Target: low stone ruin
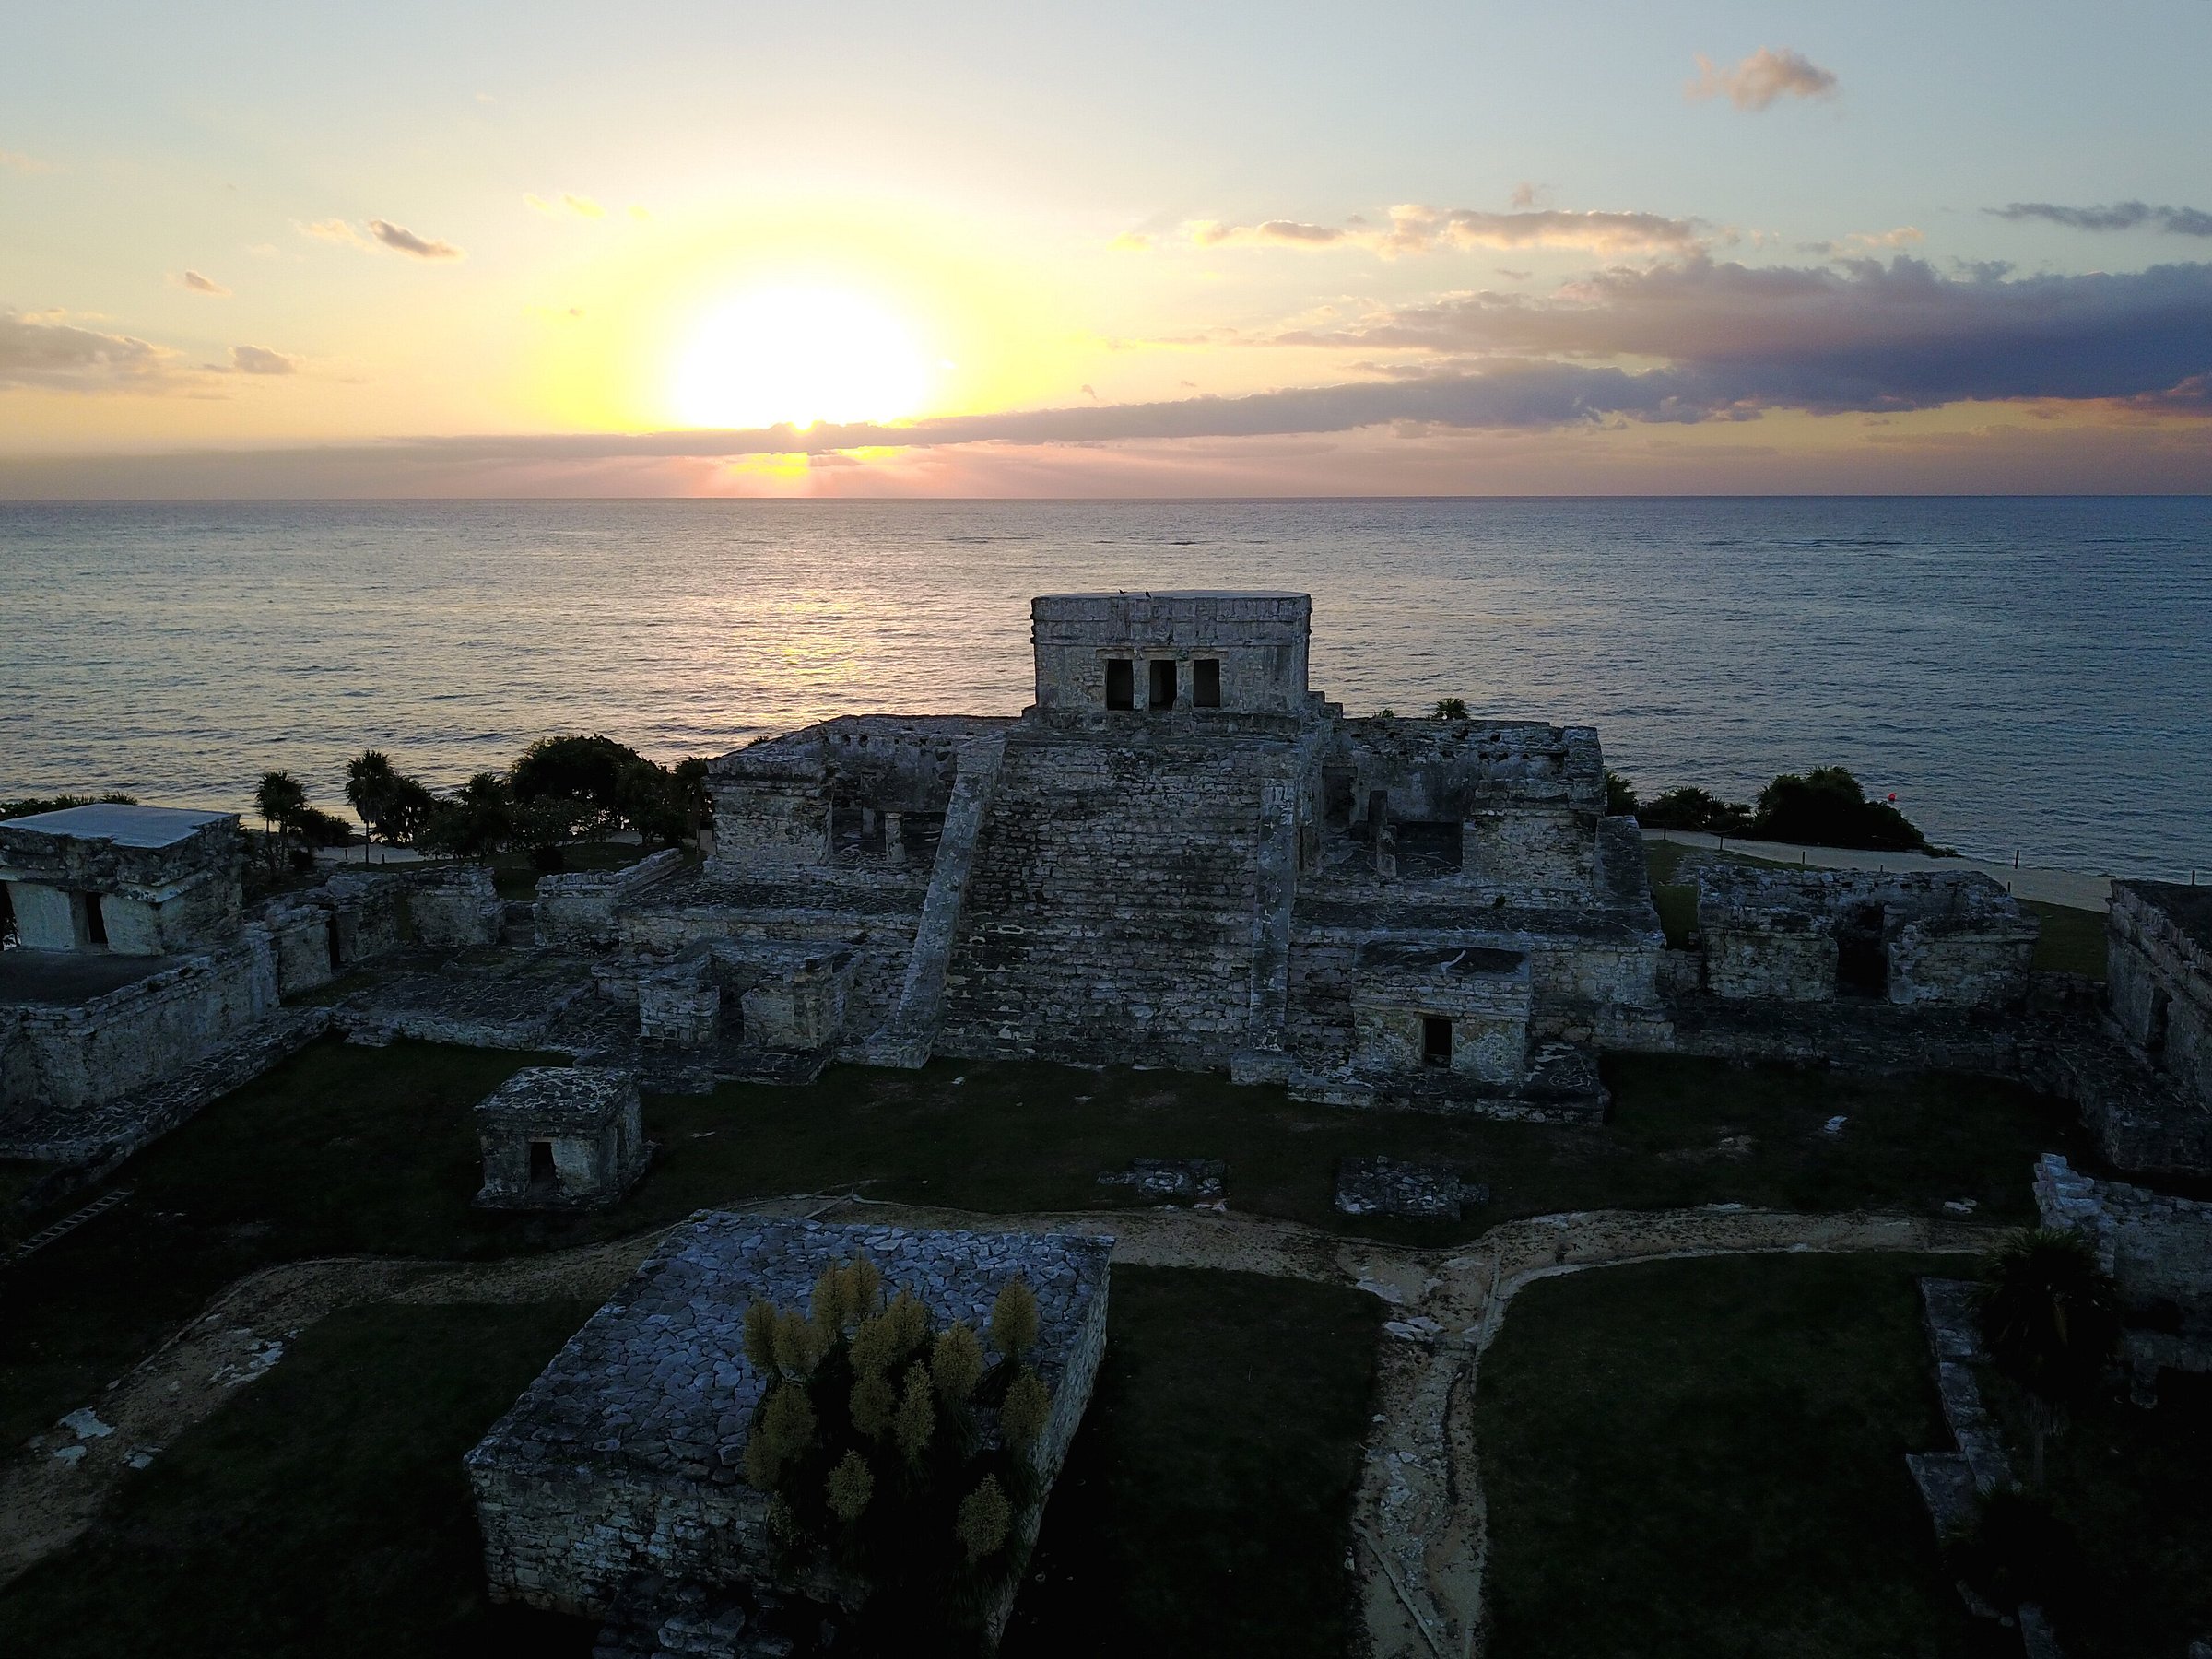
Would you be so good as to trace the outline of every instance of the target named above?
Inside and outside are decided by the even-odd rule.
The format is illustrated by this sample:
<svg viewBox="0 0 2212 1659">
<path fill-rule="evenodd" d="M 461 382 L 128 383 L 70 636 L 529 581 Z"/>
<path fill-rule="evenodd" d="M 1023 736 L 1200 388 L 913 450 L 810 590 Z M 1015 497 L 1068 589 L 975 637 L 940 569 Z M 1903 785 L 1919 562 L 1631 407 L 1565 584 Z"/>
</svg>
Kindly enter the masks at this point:
<svg viewBox="0 0 2212 1659">
<path fill-rule="evenodd" d="M 1163 1203 L 1219 1203 L 1223 1197 L 1227 1165 L 1219 1160 L 1135 1158 L 1126 1170 L 1103 1171 L 1096 1178 L 1099 1185 L 1133 1187 L 1139 1196 Z"/>
<path fill-rule="evenodd" d="M 2043 1226 L 2077 1231 L 2094 1245 L 2100 1264 L 2115 1279 L 2133 1316 L 2125 1340 L 2126 1356 L 2141 1384 L 2148 1385 L 2161 1368 L 2212 1371 L 2212 1203 L 2157 1193 L 2139 1186 L 2094 1178 L 2073 1170 L 2064 1156 L 2045 1153 L 2035 1167 L 2034 1195 Z"/>
<path fill-rule="evenodd" d="M 667 1240 L 571 1341 L 465 1458 L 484 1538 L 491 1597 L 605 1618 L 641 1574 L 711 1590 L 753 1587 L 773 1595 L 799 1595 L 819 1586 L 785 1583 L 768 1536 L 769 1501 L 743 1475 L 753 1412 L 770 1384 L 747 1356 L 742 1327 L 752 1302 L 805 1308 L 821 1271 L 865 1255 L 882 1272 L 885 1291 L 910 1290 L 939 1322 L 986 1328 L 994 1300 L 1012 1278 L 1023 1278 L 1036 1296 L 1040 1336 L 1027 1358 L 1051 1392 L 1050 1416 L 1032 1453 L 1041 1488 L 1049 1492 L 1088 1399 L 1106 1338 L 1109 1238 L 849 1227 L 705 1212 Z M 989 1624 L 994 1637 L 1011 1606 L 1011 1587 Z"/>
<path fill-rule="evenodd" d="M 1395 1160 L 1385 1157 L 1348 1158 L 1340 1164 L 1335 1205 L 1340 1213 L 1360 1217 L 1382 1215 L 1428 1219 L 1460 1220 L 1464 1207 L 1488 1203 L 1490 1194 L 1487 1185 L 1465 1182 L 1453 1163 L 1429 1160 Z"/>
<path fill-rule="evenodd" d="M 484 1165 L 484 1183 L 474 1202 L 483 1208 L 575 1208 L 609 1205 L 619 1199 L 642 1173 L 650 1155 L 642 1130 L 641 1097 L 635 1074 L 606 1067 L 524 1067 L 473 1109 Z"/>
</svg>

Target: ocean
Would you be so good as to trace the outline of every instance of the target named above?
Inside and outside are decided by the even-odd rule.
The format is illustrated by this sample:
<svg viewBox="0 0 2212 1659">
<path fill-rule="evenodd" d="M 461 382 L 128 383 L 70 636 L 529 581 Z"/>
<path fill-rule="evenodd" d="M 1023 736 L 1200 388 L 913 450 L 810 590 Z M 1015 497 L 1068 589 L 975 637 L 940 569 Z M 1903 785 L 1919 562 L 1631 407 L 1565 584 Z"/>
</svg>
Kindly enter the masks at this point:
<svg viewBox="0 0 2212 1659">
<path fill-rule="evenodd" d="M 1646 792 L 1691 783 L 1742 800 L 1775 772 L 1841 763 L 1938 841 L 1976 855 L 2121 874 L 2212 878 L 2212 499 L 1851 499 L 1441 500 L 1126 503 L 730 501 L 0 504 L 0 795 L 121 790 L 150 802 L 242 809 L 263 771 L 287 769 L 338 810 L 345 759 L 372 746 L 438 787 L 504 764 L 542 734 L 602 731 L 660 759 L 711 753 L 832 714 L 873 711 L 1017 712 L 1030 700 L 1027 599 L 1049 591 L 1253 585 L 1313 594 L 1312 683 L 1354 713 L 1417 713 L 1453 695 L 1479 713 L 1596 725 L 1610 764 Z"/>
</svg>

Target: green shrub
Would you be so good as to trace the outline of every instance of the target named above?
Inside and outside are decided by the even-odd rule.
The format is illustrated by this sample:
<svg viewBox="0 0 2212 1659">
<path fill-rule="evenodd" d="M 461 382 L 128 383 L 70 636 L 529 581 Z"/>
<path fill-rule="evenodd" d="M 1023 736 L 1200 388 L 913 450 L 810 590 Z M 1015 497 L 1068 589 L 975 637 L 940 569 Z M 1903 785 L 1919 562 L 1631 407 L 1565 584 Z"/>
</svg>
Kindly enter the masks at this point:
<svg viewBox="0 0 2212 1659">
<path fill-rule="evenodd" d="M 1929 851 L 1925 838 L 1893 805 L 1867 800 L 1855 776 L 1841 767 L 1817 768 L 1805 775 L 1783 774 L 1762 789 L 1750 833 L 1759 838 L 1798 844 L 1877 851 Z"/>
</svg>

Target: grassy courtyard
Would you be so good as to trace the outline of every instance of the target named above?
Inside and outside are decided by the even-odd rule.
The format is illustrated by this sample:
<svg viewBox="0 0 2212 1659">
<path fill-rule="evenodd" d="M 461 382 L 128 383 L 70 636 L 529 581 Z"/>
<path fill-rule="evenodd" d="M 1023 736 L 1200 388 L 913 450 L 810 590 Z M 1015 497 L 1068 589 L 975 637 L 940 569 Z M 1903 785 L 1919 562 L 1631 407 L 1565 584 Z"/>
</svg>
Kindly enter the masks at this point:
<svg viewBox="0 0 2212 1659">
<path fill-rule="evenodd" d="M 2063 1107 L 2004 1085 L 1957 1078 L 1857 1078 L 1814 1069 L 1625 1056 L 1607 1065 L 1616 1110 L 1603 1127 L 1579 1128 L 1353 1111 L 1290 1102 L 1279 1088 L 1238 1088 L 1221 1077 L 1124 1068 L 1092 1072 L 1040 1065 L 933 1065 L 918 1073 L 838 1066 L 809 1088 L 726 1086 L 712 1096 L 650 1099 L 646 1126 L 662 1149 L 643 1183 L 617 1209 L 589 1218 L 479 1212 L 469 1205 L 480 1176 L 469 1107 L 532 1055 L 407 1043 L 369 1050 L 330 1041 L 311 1047 L 131 1160 L 116 1176 L 131 1201 L 0 1277 L 0 1435 L 20 1439 L 84 1402 L 233 1278 L 275 1261 L 358 1253 L 461 1259 L 532 1253 L 629 1232 L 722 1202 L 824 1190 L 987 1211 L 1110 1209 L 1131 1202 L 1128 1188 L 1100 1187 L 1096 1175 L 1138 1156 L 1223 1159 L 1232 1207 L 1416 1243 L 1452 1243 L 1511 1216 L 1606 1206 L 1666 1207 L 1720 1202 L 1825 1210 L 1875 1206 L 1936 1214 L 1945 1200 L 1974 1199 L 1980 1218 L 2028 1218 L 2027 1170 L 2042 1149 L 2088 1158 Z M 1343 1157 L 1371 1153 L 1452 1159 L 1492 1188 L 1492 1201 L 1459 1223 L 1352 1222 L 1333 1210 L 1335 1171 Z"/>
<path fill-rule="evenodd" d="M 1966 1616 L 1954 1592 L 1902 1456 L 1946 1443 L 1912 1280 L 1926 1265 L 1905 1257 L 1764 1256 L 1624 1266 L 1544 1281 L 1522 1291 L 1479 1371 L 1477 1430 L 1490 1527 L 1491 1652 L 1513 1659 L 1572 1659 L 1634 1654 L 1639 1659 L 1965 1659 L 2004 1651 Z"/>
<path fill-rule="evenodd" d="M 589 1655 L 594 1626 L 486 1603 L 477 1531 L 459 1459 L 588 1314 L 588 1307 L 559 1303 L 515 1307 L 384 1307 L 344 1311 L 308 1330 L 278 1366 L 132 1478 L 91 1535 L 0 1593 L 0 1651 L 65 1659 L 129 1653 L 196 1655 Z M 1053 1501 L 1007 1647 L 1008 1653 L 1341 1653 L 1347 1649 L 1348 1508 L 1371 1380 L 1380 1304 L 1345 1288 L 1209 1272 L 1117 1269 L 1112 1277 L 1110 1347 L 1091 1408 Z"/>
</svg>

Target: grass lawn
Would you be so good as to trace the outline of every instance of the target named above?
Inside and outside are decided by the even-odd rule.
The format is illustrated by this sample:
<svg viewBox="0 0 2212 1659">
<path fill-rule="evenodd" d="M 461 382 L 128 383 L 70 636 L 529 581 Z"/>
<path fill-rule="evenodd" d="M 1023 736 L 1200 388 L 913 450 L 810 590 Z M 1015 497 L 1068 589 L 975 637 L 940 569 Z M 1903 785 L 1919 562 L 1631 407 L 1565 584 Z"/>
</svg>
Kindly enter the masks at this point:
<svg viewBox="0 0 2212 1659">
<path fill-rule="evenodd" d="M 1945 1443 L 1913 1280 L 1927 1265 L 1915 1258 L 1800 1255 L 1649 1264 L 1541 1281 L 1520 1293 L 1479 1372 L 1477 1425 L 1492 1543 L 1488 1595 L 1494 1623 L 1490 1652 L 1516 1659 L 1950 1659 L 2002 1651 L 1962 1611 L 1902 1455 Z"/>
<path fill-rule="evenodd" d="M 1244 1654 L 1339 1656 L 1348 1652 L 1356 1611 L 1345 1560 L 1350 1543 L 1350 1507 L 1368 1418 L 1382 1303 L 1341 1287 L 1225 1272 L 1118 1267 L 1112 1272 L 1110 1342 L 1092 1402 L 1048 1508 L 1030 1570 L 1002 1651 L 1011 1659 L 1035 1655 Z"/>
<path fill-rule="evenodd" d="M 2077 1659 L 2124 1659 L 2185 1653 L 2191 1641 L 2212 1635 L 2212 1377 L 2166 1372 L 2155 1409 L 2136 1408 L 2117 1391 L 2093 1406 L 2075 1408 L 2066 1431 L 2048 1441 L 2045 1487 L 2055 1512 L 2080 1548 L 2076 1570 L 2043 1593 L 2067 1653 Z M 2028 1468 L 2028 1412 L 2023 1395 L 2002 1377 L 1988 1376 L 1984 1394 L 2004 1428 L 2018 1467 Z"/>
<path fill-rule="evenodd" d="M 2106 916 L 2103 912 L 2023 899 L 2020 903 L 2040 920 L 2041 930 L 2033 964 L 2037 971 L 2078 974 L 2096 981 L 2107 979 Z"/>
<path fill-rule="evenodd" d="M 589 1654 L 593 1626 L 485 1603 L 477 1535 L 459 1459 L 589 1313 L 582 1305 L 350 1309 L 310 1328 L 275 1370 L 133 1477 L 90 1536 L 0 1593 L 0 1651 L 55 1659 L 136 1653 L 176 1655 Z M 1094 1400 L 1052 1502 L 1008 1653 L 1248 1653 L 1342 1654 L 1347 1644 L 1349 1503 L 1371 1389 L 1381 1304 L 1340 1288 L 1212 1272 L 1115 1269 L 1107 1357 Z"/>
<path fill-rule="evenodd" d="M 1034 1064 L 934 1064 L 919 1072 L 836 1066 L 807 1089 L 728 1085 L 712 1096 L 650 1098 L 646 1127 L 662 1149 L 642 1185 L 614 1211 L 586 1217 L 477 1211 L 469 1203 L 481 1177 L 468 1109 L 531 1055 L 403 1042 L 371 1050 L 331 1041 L 312 1046 L 132 1159 L 116 1176 L 132 1200 L 0 1277 L 0 1443 L 28 1435 L 84 1403 L 234 1277 L 272 1262 L 352 1253 L 454 1258 L 526 1253 L 614 1236 L 735 1199 L 855 1187 L 871 1196 L 991 1211 L 1121 1207 L 1130 1189 L 1097 1185 L 1096 1175 L 1138 1156 L 1220 1158 L 1235 1207 L 1418 1243 L 1453 1243 L 1510 1217 L 1602 1206 L 1665 1207 L 1725 1201 L 1824 1210 L 1882 1206 L 1928 1213 L 1948 1198 L 1973 1197 L 1985 1217 L 2029 1218 L 2028 1169 L 2048 1148 L 2096 1168 L 2064 1107 L 2004 1085 L 1947 1077 L 1859 1078 L 1821 1071 L 1642 1056 L 1607 1063 L 1617 1108 L 1604 1127 L 1571 1128 L 1295 1104 L 1277 1088 L 1241 1088 L 1218 1077 L 1124 1068 L 1093 1072 Z M 1493 1189 L 1493 1201 L 1459 1223 L 1351 1222 L 1332 1208 L 1338 1160 L 1364 1152 L 1455 1159 Z M 1838 1137 L 1821 1131 L 1838 1114 L 1848 1120 Z"/>
<path fill-rule="evenodd" d="M 235 1654 L 340 1656 L 532 1654 L 588 1659 L 593 1626 L 488 1605 L 483 1595 L 479 1541 L 460 1458 L 590 1312 L 583 1305 L 344 1310 L 309 1329 L 270 1375 L 244 1390 L 126 1483 L 92 1534 L 0 1592 L 0 1652 L 57 1659 L 144 1653 L 179 1659 Z"/>
</svg>

